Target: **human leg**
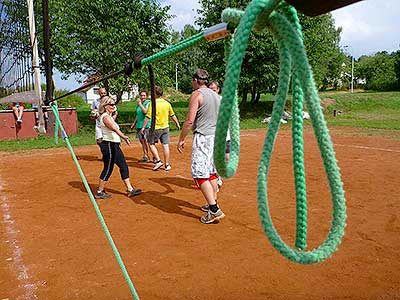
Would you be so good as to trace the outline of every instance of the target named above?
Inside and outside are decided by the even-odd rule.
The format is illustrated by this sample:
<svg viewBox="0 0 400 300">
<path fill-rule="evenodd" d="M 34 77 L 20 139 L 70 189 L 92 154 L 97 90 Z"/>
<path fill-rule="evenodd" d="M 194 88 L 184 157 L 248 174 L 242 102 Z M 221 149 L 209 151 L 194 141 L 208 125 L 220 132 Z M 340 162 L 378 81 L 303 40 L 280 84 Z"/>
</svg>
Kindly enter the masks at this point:
<svg viewBox="0 0 400 300">
<path fill-rule="evenodd" d="M 171 169 L 170 162 L 169 164 L 170 156 L 170 151 L 169 144 L 164 144 L 162 145 L 163 149 L 165 165 L 166 171 L 167 169 L 169 170 Z"/>
<path fill-rule="evenodd" d="M 200 221 L 206 224 L 215 222 L 221 219 L 225 216 L 217 204 L 217 177 L 218 179 L 213 161 L 213 144 L 214 136 L 206 136 L 199 134 L 195 134 L 193 139 L 192 154 L 192 176 L 200 190 L 207 203 L 204 207 L 207 211 L 207 215 L 202 217 Z"/>
<path fill-rule="evenodd" d="M 170 150 L 169 145 L 170 141 L 169 134 L 169 128 L 164 128 L 166 129 L 161 129 L 159 132 L 159 137 L 161 144 L 162 142 L 163 152 L 164 156 L 165 168 L 167 171 L 171 170 L 170 161 Z"/>
<path fill-rule="evenodd" d="M 102 153 L 103 165 L 103 169 L 100 175 L 99 182 L 99 186 L 97 191 L 95 195 L 95 198 L 99 199 L 103 199 L 108 198 L 111 196 L 104 192 L 104 190 L 110 176 L 111 176 L 113 169 L 115 161 L 115 150 L 111 142 L 105 141 L 104 141 L 100 144 L 99 145 Z M 104 196 L 104 194 L 108 195 L 109 196 Z"/>
<path fill-rule="evenodd" d="M 24 113 L 24 106 L 20 105 L 18 109 L 18 121 L 19 119 L 21 123 L 22 122 L 22 118 Z"/>
<path fill-rule="evenodd" d="M 139 141 L 141 145 L 143 154 L 143 158 L 138 161 L 140 162 L 149 162 L 148 149 L 148 145 L 146 139 L 146 133 L 141 134 L 141 129 L 138 128 L 137 130 L 137 134 L 136 135 L 139 140 Z"/>
<path fill-rule="evenodd" d="M 135 189 L 132 185 L 129 176 L 129 168 L 126 162 L 126 160 L 122 151 L 119 145 L 120 144 L 115 144 L 115 163 L 119 168 L 120 174 L 123 181 L 127 189 L 129 197 L 138 195 L 142 192 L 141 191 L 140 189 Z"/>
</svg>

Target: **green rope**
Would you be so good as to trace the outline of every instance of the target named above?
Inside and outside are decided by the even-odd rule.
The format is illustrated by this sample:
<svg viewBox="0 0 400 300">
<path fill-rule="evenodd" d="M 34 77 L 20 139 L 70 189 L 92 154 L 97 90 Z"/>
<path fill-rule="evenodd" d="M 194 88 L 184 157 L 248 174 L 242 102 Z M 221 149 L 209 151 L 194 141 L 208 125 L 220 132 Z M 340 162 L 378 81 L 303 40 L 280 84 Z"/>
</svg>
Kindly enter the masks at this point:
<svg viewBox="0 0 400 300">
<path fill-rule="evenodd" d="M 235 34 L 235 38 L 226 68 L 226 72 L 217 128 L 215 146 L 215 163 L 219 174 L 225 176 L 234 174 L 235 170 L 227 168 L 222 148 L 224 147 L 227 128 L 233 115 L 233 106 L 237 105 L 235 98 L 240 74 L 240 70 L 250 33 L 252 28 L 260 29 L 269 22 L 278 41 L 280 61 L 279 84 L 270 124 L 265 141 L 259 168 L 257 189 L 259 213 L 264 230 L 272 244 L 279 252 L 293 261 L 304 264 L 316 263 L 328 258 L 338 247 L 344 234 L 346 211 L 343 187 L 333 148 L 321 109 L 318 95 L 302 42 L 301 31 L 297 16 L 293 8 L 286 6 L 280 1 L 254 0 L 249 4 L 244 13 L 236 10 L 224 10 L 223 19 L 233 21 L 240 17 L 240 22 Z M 274 228 L 269 211 L 267 195 L 267 178 L 273 147 L 275 142 L 289 87 L 292 62 L 293 64 L 293 113 L 294 117 L 293 126 L 293 145 L 296 193 L 297 222 L 296 227 L 296 247 L 302 250 L 306 247 L 307 215 L 303 143 L 303 125 L 302 114 L 304 93 L 326 172 L 332 196 L 333 208 L 333 218 L 331 228 L 326 239 L 319 248 L 306 252 L 294 250 L 284 243 Z M 271 11 L 278 7 L 288 18 L 290 22 L 282 15 Z M 233 135 L 232 142 L 236 139 L 238 135 Z"/>
<path fill-rule="evenodd" d="M 136 291 L 132 281 L 129 275 L 125 266 L 118 250 L 114 242 L 103 217 L 99 208 L 96 202 L 92 192 L 83 172 L 75 154 L 68 137 L 59 118 L 58 110 L 57 106 L 52 103 L 51 106 L 57 121 L 60 127 L 64 141 L 65 141 L 77 168 L 87 192 L 96 212 L 98 218 L 105 233 L 109 243 L 117 260 L 126 281 L 129 287 L 132 294 L 136 300 L 139 300 L 139 297 Z"/>
<path fill-rule="evenodd" d="M 57 101 L 54 101 L 53 103 L 55 109 L 53 110 L 54 114 L 57 114 L 55 125 L 55 129 L 54 134 L 55 144 L 58 144 L 59 140 L 59 118 L 59 113 Z"/>
<path fill-rule="evenodd" d="M 141 65 L 144 66 L 160 60 L 177 53 L 194 45 L 205 41 L 203 32 L 199 32 L 199 33 L 174 45 L 171 46 L 151 56 L 145 58 L 141 61 Z"/>
<path fill-rule="evenodd" d="M 302 89 L 301 90 L 300 80 L 296 74 L 293 74 L 293 89 L 292 87 L 293 99 L 292 114 L 293 118 L 292 133 L 292 137 L 293 165 L 295 182 L 296 202 L 296 234 L 295 247 L 303 251 L 307 246 L 307 204 L 306 179 L 304 163 L 303 128 L 303 107 L 304 97 Z M 302 40 L 302 34 L 300 22 L 298 18 L 296 10 L 290 6 L 284 6 L 282 9 L 295 28 L 298 35 Z"/>
</svg>

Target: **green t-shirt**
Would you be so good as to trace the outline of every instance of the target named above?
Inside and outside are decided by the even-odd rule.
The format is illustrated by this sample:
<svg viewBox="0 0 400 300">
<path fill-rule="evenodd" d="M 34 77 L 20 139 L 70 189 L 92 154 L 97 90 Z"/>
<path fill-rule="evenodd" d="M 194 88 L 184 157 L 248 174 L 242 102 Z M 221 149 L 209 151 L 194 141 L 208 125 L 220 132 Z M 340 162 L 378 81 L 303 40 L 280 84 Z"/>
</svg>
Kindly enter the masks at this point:
<svg viewBox="0 0 400 300">
<path fill-rule="evenodd" d="M 141 129 L 143 125 L 145 117 L 145 115 L 142 111 L 139 105 L 137 105 L 136 112 L 137 119 L 136 128 Z M 149 99 L 147 99 L 142 103 L 145 108 L 148 108 L 151 102 Z M 151 124 L 151 120 L 150 119 L 146 127 L 146 128 L 150 128 Z"/>
</svg>

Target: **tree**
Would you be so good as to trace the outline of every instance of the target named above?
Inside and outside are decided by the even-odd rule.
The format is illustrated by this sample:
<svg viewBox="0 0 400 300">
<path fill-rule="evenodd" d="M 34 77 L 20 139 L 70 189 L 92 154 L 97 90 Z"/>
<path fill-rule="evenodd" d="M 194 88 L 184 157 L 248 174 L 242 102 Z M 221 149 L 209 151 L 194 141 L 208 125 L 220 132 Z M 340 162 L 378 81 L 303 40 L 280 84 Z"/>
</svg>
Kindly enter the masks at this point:
<svg viewBox="0 0 400 300">
<path fill-rule="evenodd" d="M 394 67 L 397 80 L 397 85 L 396 89 L 399 90 L 400 90 L 400 50 L 397 51 L 393 53 L 394 59 Z"/>
<path fill-rule="evenodd" d="M 242 98 L 242 104 L 246 103 L 248 92 L 252 95 L 251 102 L 258 102 L 260 98 L 260 93 L 271 92 L 276 88 L 277 82 L 278 58 L 277 47 L 270 32 L 262 32 L 260 33 L 251 33 L 248 49 L 247 49 L 242 66 L 241 75 L 238 88 L 239 94 Z M 200 0 L 201 8 L 198 12 L 202 15 L 196 21 L 202 28 L 206 28 L 221 22 L 221 14 L 224 9 L 228 7 L 241 9 L 245 9 L 249 1 L 235 0 L 216 1 Z M 205 49 L 207 60 L 203 63 L 213 77 L 222 81 L 224 77 L 225 68 L 224 55 L 224 44 L 222 40 L 205 45 Z"/>
<path fill-rule="evenodd" d="M 201 63 L 204 59 L 204 53 L 201 47 L 197 46 L 194 46 L 178 54 L 173 58 L 171 62 L 174 67 L 175 72 L 175 63 L 177 67 L 178 77 L 178 86 L 179 90 L 186 94 L 191 93 L 193 89 L 192 84 L 192 75 L 196 69 L 205 66 Z M 178 42 L 191 37 L 199 32 L 194 26 L 190 25 L 185 25 L 181 32 L 175 32 L 175 40 L 171 42 L 174 44 Z"/>
<path fill-rule="evenodd" d="M 312 18 L 300 14 L 300 21 L 303 28 L 304 43 L 307 51 L 310 63 L 313 69 L 315 79 L 319 87 L 326 88 L 336 85 L 340 75 L 342 62 L 345 60 L 345 55 L 341 51 L 339 47 L 340 34 L 341 30 L 336 30 L 334 24 L 332 16 L 328 14 Z M 252 32 L 243 62 L 241 72 L 241 77 L 239 83 L 239 93 L 242 98 L 242 104 L 246 103 L 248 93 L 251 93 L 251 102 L 255 103 L 259 101 L 261 93 L 271 93 L 275 92 L 278 84 L 279 62 L 279 56 L 276 42 L 270 32 L 266 31 L 264 32 Z M 202 15 L 197 19 L 197 23 L 203 28 L 213 25 L 220 22 L 222 10 L 228 7 L 232 7 L 240 9 L 245 9 L 249 1 L 233 0 L 226 0 L 222 1 L 212 0 L 200 0 L 201 8 L 198 12 Z M 205 45 L 205 50 L 208 61 L 207 67 L 211 74 L 220 79 L 224 77 L 225 65 L 223 61 L 223 42 L 219 41 Z"/>
<path fill-rule="evenodd" d="M 396 53 L 389 54 L 385 51 L 380 52 L 372 56 L 363 56 L 359 59 L 356 70 L 357 77 L 362 78 L 366 80 L 365 88 L 371 90 L 385 91 L 392 90 L 396 89 L 398 80 L 395 67 L 396 65 Z"/>
<path fill-rule="evenodd" d="M 122 69 L 127 62 L 132 61 L 134 55 L 137 51 L 149 55 L 158 51 L 168 45 L 169 35 L 167 22 L 170 17 L 168 13 L 169 7 L 162 7 L 156 0 L 148 0 L 132 1 L 124 0 L 118 1 L 118 5 L 112 0 L 78 0 L 74 1 L 58 0 L 53 2 L 51 10 L 52 41 L 55 67 L 67 76 L 71 74 L 89 76 L 95 73 L 103 75 Z M 142 72 L 135 72 L 130 79 L 119 79 L 108 82 L 110 89 L 118 94 L 129 80 L 141 84 L 145 82 Z"/>
<path fill-rule="evenodd" d="M 331 14 L 326 14 L 311 18 L 304 15 L 300 14 L 300 21 L 303 29 L 304 43 L 309 61 L 313 71 L 315 81 L 320 90 L 338 86 L 337 85 L 342 68 L 342 64 L 346 61 L 346 58 L 339 46 L 340 38 L 341 28 L 335 29 L 334 20 Z"/>
</svg>

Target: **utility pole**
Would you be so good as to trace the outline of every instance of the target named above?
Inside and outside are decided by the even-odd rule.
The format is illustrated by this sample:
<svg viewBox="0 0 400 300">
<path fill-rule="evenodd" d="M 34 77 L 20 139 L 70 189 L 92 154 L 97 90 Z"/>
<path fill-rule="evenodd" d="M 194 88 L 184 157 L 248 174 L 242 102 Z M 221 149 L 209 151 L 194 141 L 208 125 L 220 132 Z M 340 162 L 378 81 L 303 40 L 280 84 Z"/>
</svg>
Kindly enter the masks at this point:
<svg viewBox="0 0 400 300">
<path fill-rule="evenodd" d="M 175 82 L 176 80 L 175 88 L 177 92 L 178 90 L 178 65 L 176 62 L 175 67 Z"/>
<path fill-rule="evenodd" d="M 37 106 L 38 111 L 39 123 L 38 129 L 39 133 L 43 134 L 47 131 L 45 129 L 45 124 L 43 114 L 42 105 L 43 103 L 41 89 L 40 73 L 40 69 L 38 57 L 38 47 L 36 34 L 35 21 L 34 15 L 33 0 L 27 0 L 28 6 L 29 27 L 30 31 L 30 38 L 32 50 L 32 65 L 34 72 L 34 88 L 36 95 L 38 98 L 38 108 Z"/>
<path fill-rule="evenodd" d="M 353 93 L 353 88 L 354 72 L 354 57 L 352 54 L 352 61 L 351 76 L 351 93 Z"/>
</svg>

